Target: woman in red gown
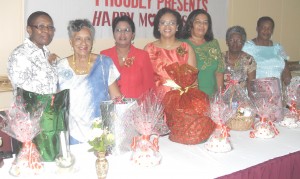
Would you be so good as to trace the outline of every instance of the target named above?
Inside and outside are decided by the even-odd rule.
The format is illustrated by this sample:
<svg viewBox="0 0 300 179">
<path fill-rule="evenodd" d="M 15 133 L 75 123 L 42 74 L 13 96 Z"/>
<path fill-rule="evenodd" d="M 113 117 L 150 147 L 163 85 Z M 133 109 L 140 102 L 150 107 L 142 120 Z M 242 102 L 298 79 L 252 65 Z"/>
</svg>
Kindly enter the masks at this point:
<svg viewBox="0 0 300 179">
<path fill-rule="evenodd" d="M 164 94 L 172 89 L 164 85 L 170 78 L 165 69 L 165 67 L 173 63 L 178 62 L 180 66 L 182 64 L 186 64 L 186 63 L 196 68 L 196 61 L 195 54 L 192 48 L 186 42 L 182 42 L 178 40 L 180 37 L 180 33 L 182 26 L 182 22 L 180 14 L 178 12 L 168 8 L 161 8 L 158 12 L 154 20 L 154 26 L 153 32 L 154 36 L 157 40 L 146 45 L 144 49 L 149 53 L 151 61 L 154 71 L 154 79 L 157 91 L 161 92 Z"/>
</svg>

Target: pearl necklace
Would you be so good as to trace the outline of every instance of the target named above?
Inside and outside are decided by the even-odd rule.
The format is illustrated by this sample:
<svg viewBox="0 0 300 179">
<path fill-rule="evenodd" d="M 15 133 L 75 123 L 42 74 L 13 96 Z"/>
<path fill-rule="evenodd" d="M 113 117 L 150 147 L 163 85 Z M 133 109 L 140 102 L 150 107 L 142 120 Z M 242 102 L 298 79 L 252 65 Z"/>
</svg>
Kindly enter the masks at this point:
<svg viewBox="0 0 300 179">
<path fill-rule="evenodd" d="M 73 56 L 72 64 L 76 73 L 80 75 L 88 73 L 90 69 L 91 59 L 91 54 L 90 52 L 89 57 L 86 68 L 85 70 L 81 70 L 77 69 L 77 67 L 75 57 L 75 53 Z"/>
</svg>

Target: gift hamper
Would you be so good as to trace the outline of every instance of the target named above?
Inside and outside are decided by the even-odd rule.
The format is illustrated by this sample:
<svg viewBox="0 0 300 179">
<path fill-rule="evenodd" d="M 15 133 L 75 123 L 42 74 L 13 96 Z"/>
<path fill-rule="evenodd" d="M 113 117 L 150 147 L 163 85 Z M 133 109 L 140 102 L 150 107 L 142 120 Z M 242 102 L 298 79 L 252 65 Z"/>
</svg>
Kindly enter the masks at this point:
<svg viewBox="0 0 300 179">
<path fill-rule="evenodd" d="M 4 122 L 4 126 L 2 129 L 2 131 L 21 142 L 22 146 L 13 163 L 9 171 L 11 175 L 16 176 L 24 176 L 35 175 L 40 174 L 43 170 L 44 166 L 42 162 L 41 156 L 36 146 L 33 142 L 33 138 L 39 134 L 41 130 L 39 123 L 45 107 L 45 105 L 41 103 L 36 103 L 36 105 L 30 109 L 30 113 L 26 108 L 27 105 L 20 96 L 17 96 L 15 102 L 9 110 L 5 111 L 7 115 L 3 116 Z"/>
<path fill-rule="evenodd" d="M 253 126 L 255 118 L 256 110 L 255 106 L 251 99 L 249 98 L 247 92 L 246 93 L 245 88 L 242 87 L 237 83 L 232 82 L 228 87 L 227 85 L 227 87 L 223 93 L 222 97 L 225 103 L 229 106 L 228 110 L 233 114 L 226 122 L 226 124 L 231 130 L 235 130 L 242 131 L 248 130 Z"/>
<path fill-rule="evenodd" d="M 168 131 L 165 124 L 163 114 L 163 107 L 161 103 L 161 99 L 154 91 L 150 90 L 141 96 L 137 103 L 132 106 L 129 110 L 125 116 L 131 121 L 132 126 L 138 131 L 139 135 L 134 136 L 132 139 L 131 149 L 132 149 L 131 161 L 135 164 L 140 166 L 147 167 L 155 166 L 160 164 L 162 156 L 159 151 L 159 147 L 158 143 L 160 135 L 165 135 Z"/>
<path fill-rule="evenodd" d="M 225 125 L 225 123 L 229 117 L 231 117 L 233 111 L 229 109 L 229 105 L 225 104 L 222 98 L 222 94 L 218 93 L 216 93 L 210 100 L 211 115 L 211 119 L 216 123 L 216 127 L 214 131 L 204 146 L 208 151 L 210 151 L 218 153 L 222 153 L 231 151 L 232 149 L 231 143 L 229 139 L 230 135 L 229 133 L 230 129 Z"/>
<path fill-rule="evenodd" d="M 197 69 L 187 64 L 179 65 L 178 63 L 174 63 L 170 65 L 165 67 L 165 69 L 169 76 L 171 80 L 168 80 L 166 85 L 171 86 L 173 90 L 166 93 L 164 97 L 162 102 L 164 106 L 164 111 L 166 116 L 167 124 L 170 130 L 169 139 L 174 142 L 185 144 L 198 144 L 207 140 L 215 128 L 215 124 L 209 116 L 210 114 L 209 98 L 204 92 L 200 91 L 194 83 L 197 79 L 198 71 Z"/>
<path fill-rule="evenodd" d="M 261 105 L 263 104 L 269 108 L 273 110 L 268 115 L 269 120 L 278 122 L 282 120 L 283 118 L 283 113 L 282 94 L 280 85 L 280 80 L 277 78 L 273 77 L 269 77 L 267 78 L 263 78 L 252 80 L 250 82 L 250 91 L 252 98 L 253 96 L 253 101 L 258 109 L 262 107 Z M 261 101 L 263 100 L 264 102 Z"/>
<path fill-rule="evenodd" d="M 17 88 L 17 95 L 21 97 L 26 104 L 25 109 L 29 112 L 36 107 L 36 105 L 40 103 L 45 106 L 44 110 L 39 122 L 41 128 L 41 132 L 34 138 L 34 143 L 36 144 L 39 151 L 44 161 L 54 161 L 56 157 L 60 151 L 60 133 L 63 131 L 68 131 L 69 107 L 69 91 L 68 89 L 60 91 L 60 92 L 52 94 L 40 94 L 28 91 L 21 88 Z"/>
<path fill-rule="evenodd" d="M 300 127 L 300 77 L 293 77 L 289 85 L 287 86 L 286 95 L 287 108 L 284 108 L 284 116 L 283 120 L 279 122 L 280 125 L 286 127 L 291 128 L 295 128 Z"/>
<path fill-rule="evenodd" d="M 270 118 L 271 115 L 269 114 L 271 113 L 275 110 L 271 108 L 270 108 L 269 104 L 265 100 L 261 100 L 259 106 L 261 107 L 257 109 L 257 114 L 259 117 L 259 121 L 255 123 L 254 127 L 252 131 L 250 131 L 250 138 L 255 138 L 268 139 L 273 138 L 277 135 L 279 134 L 279 130 L 278 130 L 273 122 Z M 275 107 L 273 106 L 273 108 L 277 108 Z"/>
</svg>

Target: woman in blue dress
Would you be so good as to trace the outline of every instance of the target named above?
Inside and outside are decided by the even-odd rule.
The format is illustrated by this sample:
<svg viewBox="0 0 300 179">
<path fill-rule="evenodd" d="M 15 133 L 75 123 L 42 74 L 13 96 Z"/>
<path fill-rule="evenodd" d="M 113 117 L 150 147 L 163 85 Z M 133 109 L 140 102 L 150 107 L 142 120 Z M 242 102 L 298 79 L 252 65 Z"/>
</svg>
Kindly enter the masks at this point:
<svg viewBox="0 0 300 179">
<path fill-rule="evenodd" d="M 286 54 L 282 46 L 278 43 L 273 42 L 271 39 L 275 26 L 273 19 L 267 16 L 265 16 L 258 19 L 256 28 L 257 32 L 257 37 L 253 39 L 248 41 L 244 44 L 243 51 L 253 56 L 257 64 L 256 74 L 256 78 L 275 77 L 283 81 L 285 85 L 289 85 L 291 78 L 291 74 L 286 63 L 289 57 Z"/>
<path fill-rule="evenodd" d="M 70 44 L 74 50 L 74 54 L 62 59 L 58 62 L 57 67 L 59 78 L 59 90 L 70 89 L 70 109 L 69 120 L 70 140 L 70 144 L 74 144 L 87 141 L 90 128 L 93 121 L 100 116 L 100 102 L 106 100 L 121 96 L 121 94 L 117 85 L 116 81 L 119 77 L 119 73 L 111 59 L 107 56 L 99 55 L 91 53 L 95 33 L 95 29 L 87 19 L 79 20 L 69 21 L 68 32 L 70 40 Z"/>
</svg>

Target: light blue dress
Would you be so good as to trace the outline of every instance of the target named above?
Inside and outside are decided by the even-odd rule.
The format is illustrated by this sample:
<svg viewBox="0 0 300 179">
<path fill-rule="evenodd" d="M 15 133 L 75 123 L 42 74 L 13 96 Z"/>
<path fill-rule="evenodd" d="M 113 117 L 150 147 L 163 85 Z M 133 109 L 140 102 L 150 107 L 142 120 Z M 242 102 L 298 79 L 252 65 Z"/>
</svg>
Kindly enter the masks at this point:
<svg viewBox="0 0 300 179">
<path fill-rule="evenodd" d="M 277 43 L 274 43 L 273 46 L 258 46 L 251 40 L 245 43 L 243 48 L 242 50 L 247 53 L 254 57 L 255 60 L 257 64 L 256 74 L 256 78 L 276 77 L 277 78 L 281 79 L 281 75 L 285 66 L 285 62 L 288 58 L 281 45 Z"/>
<path fill-rule="evenodd" d="M 60 60 L 57 65 L 57 69 L 59 78 L 59 90 L 70 89 L 70 109 L 69 120 L 70 140 L 70 144 L 74 144 L 80 142 L 86 142 L 88 138 L 89 131 L 93 121 L 101 116 L 100 105 L 101 101 L 106 101 L 110 99 L 108 86 L 112 84 L 120 75 L 114 64 L 110 57 L 102 55 L 98 55 L 91 69 L 89 74 L 77 75 L 70 66 L 68 62 L 67 58 Z"/>
</svg>

